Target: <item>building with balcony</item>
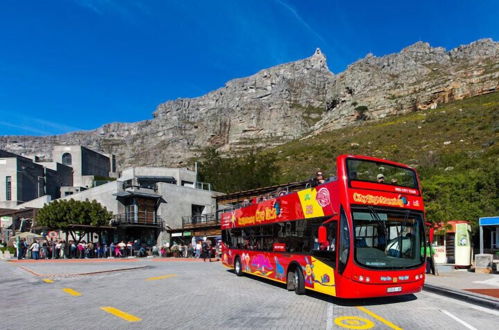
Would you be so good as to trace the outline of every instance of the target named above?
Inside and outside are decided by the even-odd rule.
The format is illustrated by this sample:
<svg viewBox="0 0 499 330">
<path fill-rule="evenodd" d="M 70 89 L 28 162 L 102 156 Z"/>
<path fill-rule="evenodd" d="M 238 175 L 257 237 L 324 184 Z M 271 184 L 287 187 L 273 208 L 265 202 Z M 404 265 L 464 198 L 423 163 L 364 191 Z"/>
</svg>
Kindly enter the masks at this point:
<svg viewBox="0 0 499 330">
<path fill-rule="evenodd" d="M 114 213 L 114 217 L 110 224 L 116 228 L 112 237 L 108 238 L 108 242 L 131 241 L 137 240 L 148 245 L 170 243 L 171 228 L 182 228 L 183 216 L 204 215 L 215 212 L 215 197 L 218 193 L 211 191 L 209 184 L 196 182 L 196 172 L 184 168 L 180 169 L 153 167 L 136 167 L 123 170 L 122 174 L 117 180 L 64 197 L 62 199 L 89 200 L 95 200 Z"/>
</svg>

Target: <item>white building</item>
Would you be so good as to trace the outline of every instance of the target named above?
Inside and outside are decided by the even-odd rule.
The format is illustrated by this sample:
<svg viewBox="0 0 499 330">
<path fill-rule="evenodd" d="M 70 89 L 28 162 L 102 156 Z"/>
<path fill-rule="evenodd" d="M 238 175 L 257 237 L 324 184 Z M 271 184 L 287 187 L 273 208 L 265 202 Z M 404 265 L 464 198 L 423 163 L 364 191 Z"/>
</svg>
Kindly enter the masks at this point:
<svg viewBox="0 0 499 330">
<path fill-rule="evenodd" d="M 114 213 L 112 224 L 117 227 L 113 237 L 105 238 L 107 242 L 114 241 L 128 241 L 139 240 L 149 245 L 168 243 L 170 239 L 168 231 L 175 228 L 182 228 L 183 224 L 182 219 L 186 217 L 190 218 L 203 215 L 214 214 L 216 210 L 215 196 L 220 194 L 211 190 L 209 184 L 197 183 L 196 178 L 196 172 L 183 168 L 139 167 L 124 169 L 122 175 L 116 180 L 63 198 L 61 199 L 87 200 L 95 200 Z"/>
</svg>

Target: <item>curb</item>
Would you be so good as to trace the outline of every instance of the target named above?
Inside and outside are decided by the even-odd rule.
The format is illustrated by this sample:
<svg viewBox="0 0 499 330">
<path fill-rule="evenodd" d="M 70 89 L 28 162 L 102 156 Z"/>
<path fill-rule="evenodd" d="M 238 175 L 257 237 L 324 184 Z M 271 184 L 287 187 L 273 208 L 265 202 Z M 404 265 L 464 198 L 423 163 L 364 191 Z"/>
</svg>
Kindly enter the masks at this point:
<svg viewBox="0 0 499 330">
<path fill-rule="evenodd" d="M 424 284 L 423 290 L 431 292 L 452 298 L 460 300 L 478 305 L 496 310 L 499 310 L 499 300 L 497 299 L 490 298 L 483 296 L 479 296 L 475 294 L 447 288 L 426 284 Z"/>
</svg>

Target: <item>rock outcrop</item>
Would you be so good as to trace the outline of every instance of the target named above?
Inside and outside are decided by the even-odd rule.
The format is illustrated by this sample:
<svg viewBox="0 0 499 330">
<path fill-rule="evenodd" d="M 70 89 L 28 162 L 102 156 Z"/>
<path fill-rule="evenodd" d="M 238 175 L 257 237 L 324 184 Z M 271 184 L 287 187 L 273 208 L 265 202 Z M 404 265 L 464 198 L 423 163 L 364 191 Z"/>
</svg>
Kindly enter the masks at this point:
<svg viewBox="0 0 499 330">
<path fill-rule="evenodd" d="M 404 49 L 399 53 L 378 57 L 370 55 L 352 64 L 342 73 L 335 75 L 329 71 L 324 55 L 318 49 L 311 57 L 263 70 L 249 77 L 231 80 L 224 87 L 197 98 L 173 100 L 159 105 L 153 114 L 155 118 L 135 123 L 112 123 L 91 131 L 83 131 L 48 137 L 14 136 L 0 137 L 0 148 L 28 156 L 38 156 L 44 159 L 50 158 L 52 146 L 56 144 L 81 144 L 103 152 L 116 154 L 120 167 L 135 165 L 161 165 L 172 166 L 185 165 L 186 161 L 208 146 L 215 147 L 224 152 L 249 148 L 274 146 L 301 137 L 323 131 L 360 123 L 365 120 L 375 120 L 403 112 L 424 110 L 454 100 L 499 90 L 499 43 L 485 39 L 448 51 L 442 48 L 433 48 L 427 43 L 419 42 Z"/>
<path fill-rule="evenodd" d="M 499 44 L 489 39 L 483 39 L 465 46 L 461 46 L 448 52 L 442 48 L 432 48 L 428 43 L 418 42 L 404 49 L 399 53 L 389 55 L 378 58 L 370 54 L 349 66 L 344 72 L 336 76 L 328 91 L 328 111 L 314 127 L 315 133 L 336 128 L 347 126 L 366 119 L 373 120 L 400 113 L 434 108 L 439 104 L 495 91 L 499 91 Z"/>
</svg>

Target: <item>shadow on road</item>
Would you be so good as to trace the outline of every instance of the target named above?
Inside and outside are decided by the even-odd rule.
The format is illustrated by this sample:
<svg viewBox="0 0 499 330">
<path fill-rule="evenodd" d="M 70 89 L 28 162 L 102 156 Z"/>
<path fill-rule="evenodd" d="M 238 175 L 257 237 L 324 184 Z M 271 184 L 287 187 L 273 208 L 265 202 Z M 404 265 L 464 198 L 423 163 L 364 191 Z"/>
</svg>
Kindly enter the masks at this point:
<svg viewBox="0 0 499 330">
<path fill-rule="evenodd" d="M 367 306 L 382 305 L 402 303 L 417 300 L 417 296 L 413 294 L 409 294 L 405 295 L 373 298 L 349 299 L 338 298 L 330 296 L 320 293 L 308 290 L 307 290 L 305 295 L 313 298 L 322 300 L 326 302 L 341 306 Z M 245 276 L 254 280 L 281 288 L 286 290 L 286 285 L 281 283 L 276 282 L 271 280 L 256 276 L 250 274 L 244 273 L 244 277 Z M 234 270 L 228 270 L 227 271 L 235 276 Z"/>
</svg>

